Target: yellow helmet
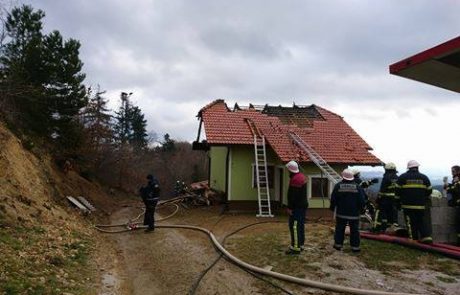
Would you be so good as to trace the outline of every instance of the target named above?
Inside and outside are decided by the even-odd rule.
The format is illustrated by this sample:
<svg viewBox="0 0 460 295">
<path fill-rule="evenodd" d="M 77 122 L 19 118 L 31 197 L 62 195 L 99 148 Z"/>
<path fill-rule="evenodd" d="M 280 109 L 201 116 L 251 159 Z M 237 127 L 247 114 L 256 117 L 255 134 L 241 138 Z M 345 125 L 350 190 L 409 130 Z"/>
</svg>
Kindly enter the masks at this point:
<svg viewBox="0 0 460 295">
<path fill-rule="evenodd" d="M 386 163 L 384 167 L 385 170 L 396 170 L 396 165 L 394 163 L 390 162 L 388 163 Z"/>
</svg>

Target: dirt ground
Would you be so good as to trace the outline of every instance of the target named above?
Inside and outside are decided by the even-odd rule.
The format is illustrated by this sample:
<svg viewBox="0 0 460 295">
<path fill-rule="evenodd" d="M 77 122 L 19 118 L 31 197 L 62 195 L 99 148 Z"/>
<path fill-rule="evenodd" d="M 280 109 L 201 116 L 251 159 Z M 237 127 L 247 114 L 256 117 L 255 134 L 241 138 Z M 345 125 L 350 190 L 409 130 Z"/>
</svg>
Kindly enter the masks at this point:
<svg viewBox="0 0 460 295">
<path fill-rule="evenodd" d="M 306 250 L 299 256 L 293 257 L 283 255 L 289 240 L 285 217 L 278 217 L 272 220 L 281 223 L 267 223 L 248 228 L 228 238 L 225 245 L 230 252 L 243 260 L 261 267 L 270 267 L 274 271 L 285 273 L 299 277 L 352 287 L 385 291 L 430 294 L 458 294 L 460 264 L 453 261 L 453 276 L 424 267 L 414 270 L 398 267 L 398 271 L 382 271 L 367 268 L 362 259 L 347 252 L 336 252 L 330 246 L 332 239 L 329 225 L 308 223 L 306 228 L 307 234 Z M 113 259 L 109 259 L 111 266 L 101 268 L 104 294 L 188 294 L 199 276 L 219 255 L 216 251 L 205 234 L 189 230 L 157 228 L 153 233 L 145 233 L 139 230 L 118 234 L 107 234 L 108 244 L 112 243 L 113 253 Z M 222 258 L 206 275 L 198 286 L 195 294 L 283 294 L 282 291 L 254 277 Z M 186 210 L 182 207 L 175 216 L 158 224 L 185 224 L 202 226 L 213 231 L 217 238 L 222 241 L 223 237 L 245 225 L 262 221 L 252 215 L 219 215 L 219 207 L 203 207 Z M 124 207 L 112 213 L 110 219 L 112 224 L 122 223 L 139 214 L 141 209 L 133 207 Z M 294 294 L 333 294 L 328 292 L 269 279 Z M 168 215 L 172 208 L 164 208 L 157 211 L 163 216 Z M 446 258 L 439 258 L 441 263 Z"/>
</svg>

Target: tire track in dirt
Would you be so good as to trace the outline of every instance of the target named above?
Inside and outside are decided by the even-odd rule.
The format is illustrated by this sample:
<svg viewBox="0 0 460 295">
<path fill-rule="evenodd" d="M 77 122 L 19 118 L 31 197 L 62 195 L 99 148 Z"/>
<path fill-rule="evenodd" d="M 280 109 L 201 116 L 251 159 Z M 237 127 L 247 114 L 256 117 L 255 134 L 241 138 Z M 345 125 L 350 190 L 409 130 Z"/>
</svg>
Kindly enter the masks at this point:
<svg viewBox="0 0 460 295">
<path fill-rule="evenodd" d="M 205 235 L 172 229 L 157 229 L 153 232 L 145 233 L 141 230 L 111 235 L 110 239 L 114 241 L 114 245 L 117 249 L 121 268 L 120 274 L 128 285 L 121 294 L 187 294 L 198 276 L 205 268 L 213 262 L 218 255 Z M 231 264 L 222 259 L 204 279 L 197 290 L 197 294 L 260 294 L 254 284 L 254 279 Z M 123 208 L 111 215 L 111 224 L 123 223 L 131 217 L 137 216 L 138 210 L 131 208 Z"/>
</svg>

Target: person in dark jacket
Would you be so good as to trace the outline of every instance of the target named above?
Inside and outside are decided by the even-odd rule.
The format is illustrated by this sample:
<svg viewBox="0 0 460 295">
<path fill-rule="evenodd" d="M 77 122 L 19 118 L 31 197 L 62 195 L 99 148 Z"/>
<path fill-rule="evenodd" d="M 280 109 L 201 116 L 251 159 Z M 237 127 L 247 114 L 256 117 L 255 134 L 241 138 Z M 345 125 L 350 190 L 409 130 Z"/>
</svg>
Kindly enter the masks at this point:
<svg viewBox="0 0 460 295">
<path fill-rule="evenodd" d="M 457 240 L 457 244 L 460 245 L 460 166 L 456 165 L 451 168 L 452 176 L 452 183 L 445 185 L 444 189 L 446 189 L 447 193 L 451 195 L 451 199 L 448 201 L 448 205 L 456 208 L 456 224 Z"/>
<path fill-rule="evenodd" d="M 399 176 L 397 182 L 396 194 L 400 199 L 400 203 L 403 210 L 407 228 L 410 239 L 419 240 L 423 243 L 432 243 L 431 230 L 431 226 L 426 219 L 426 214 L 430 214 L 428 205 L 432 191 L 431 183 L 427 176 L 419 172 L 419 162 L 412 160 L 408 162 L 407 167 L 408 171 Z"/>
<path fill-rule="evenodd" d="M 295 161 L 291 161 L 285 165 L 290 173 L 290 179 L 287 197 L 288 203 L 287 212 L 289 216 L 289 225 L 291 241 L 291 244 L 289 248 L 286 252 L 286 254 L 299 254 L 304 249 L 305 233 L 305 217 L 308 206 L 306 183 L 307 183 L 306 177 L 301 173 L 300 173 L 298 165 Z"/>
<path fill-rule="evenodd" d="M 376 202 L 377 204 L 377 209 L 375 214 L 374 231 L 379 232 L 384 232 L 388 226 L 398 227 L 397 217 L 396 198 L 395 194 L 397 183 L 398 177 L 396 167 L 394 163 L 386 163 L 385 166 L 385 171 L 380 188 Z"/>
<path fill-rule="evenodd" d="M 353 169 L 351 170 L 353 174 L 354 180 L 361 188 L 365 189 L 376 183 L 378 183 L 378 179 L 376 178 L 370 179 L 372 180 L 367 180 L 363 181 L 361 177 L 360 172 L 358 169 Z"/>
<path fill-rule="evenodd" d="M 361 178 L 360 171 L 357 169 L 352 169 L 353 177 L 354 175 L 354 180 L 361 188 L 366 189 L 370 187 L 372 185 L 378 183 L 378 179 L 374 178 L 369 180 L 362 180 Z M 367 212 L 372 219 L 375 220 L 375 208 L 374 204 L 370 201 L 368 196 L 365 190 L 364 191 L 364 195 L 366 206 L 365 204 L 365 209 L 367 209 Z"/>
<path fill-rule="evenodd" d="M 156 206 L 159 200 L 160 194 L 160 188 L 158 180 L 152 175 L 150 174 L 147 176 L 148 184 L 140 189 L 140 194 L 145 205 L 145 209 L 144 220 L 143 225 L 147 225 L 146 232 L 150 232 L 154 230 L 155 223 L 154 216 Z"/>
<path fill-rule="evenodd" d="M 360 185 L 354 181 L 353 172 L 349 169 L 345 169 L 342 173 L 343 180 L 335 185 L 331 197 L 330 211 L 336 210 L 336 224 L 334 238 L 334 248 L 339 251 L 342 250 L 345 234 L 346 225 L 348 224 L 350 228 L 350 245 L 353 252 L 360 252 L 359 218 L 361 213 L 364 209 L 365 203 L 364 192 Z"/>
</svg>

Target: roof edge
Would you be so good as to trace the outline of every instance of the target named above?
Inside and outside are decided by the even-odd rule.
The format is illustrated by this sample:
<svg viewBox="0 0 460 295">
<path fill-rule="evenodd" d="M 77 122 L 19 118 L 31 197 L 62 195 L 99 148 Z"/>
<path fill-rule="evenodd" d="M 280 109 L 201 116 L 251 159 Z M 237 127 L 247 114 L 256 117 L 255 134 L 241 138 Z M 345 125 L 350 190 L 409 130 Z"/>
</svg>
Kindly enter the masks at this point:
<svg viewBox="0 0 460 295">
<path fill-rule="evenodd" d="M 415 65 L 426 61 L 430 59 L 446 53 L 452 50 L 458 49 L 460 46 L 460 35 L 454 38 L 438 45 L 434 47 L 427 49 L 409 57 L 403 59 L 389 66 L 389 70 L 390 74 L 396 74 L 402 70 Z"/>
<path fill-rule="evenodd" d="M 203 112 L 213 106 L 219 103 L 224 103 L 228 110 L 228 108 L 226 104 L 224 99 L 215 99 L 215 100 L 209 103 L 200 109 L 197 115 L 197 117 L 201 117 L 202 113 Z"/>
</svg>

